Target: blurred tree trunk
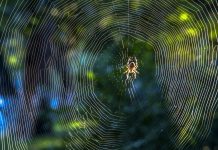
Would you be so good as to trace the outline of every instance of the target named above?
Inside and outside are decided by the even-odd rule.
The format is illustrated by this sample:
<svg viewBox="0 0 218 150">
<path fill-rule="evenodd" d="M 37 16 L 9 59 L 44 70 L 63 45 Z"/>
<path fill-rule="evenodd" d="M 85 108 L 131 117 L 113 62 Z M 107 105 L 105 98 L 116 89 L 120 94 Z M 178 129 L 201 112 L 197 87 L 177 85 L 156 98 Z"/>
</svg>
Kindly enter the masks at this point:
<svg viewBox="0 0 218 150">
<path fill-rule="evenodd" d="M 43 133 L 36 128 L 41 127 L 43 127 L 43 124 L 46 124 L 46 118 L 43 122 L 43 115 L 40 115 L 40 112 L 43 112 L 48 111 L 48 105 L 49 107 L 48 98 L 48 94 L 44 94 L 38 95 L 39 94 L 36 90 L 41 89 L 43 93 L 47 92 L 40 88 L 42 88 L 47 86 L 48 84 L 47 80 L 48 74 L 46 70 L 46 65 L 48 61 L 51 56 L 51 50 L 49 46 L 50 45 L 49 43 L 51 36 L 55 29 L 54 27 L 54 23 L 50 20 L 48 21 L 44 20 L 43 19 L 42 24 L 37 25 L 37 27 L 33 29 L 32 35 L 29 40 L 28 45 L 26 57 L 25 68 L 25 97 L 27 106 L 28 106 L 29 112 L 31 115 L 32 120 L 34 126 L 35 124 L 34 132 Z M 33 104 L 38 103 L 38 106 Z"/>
</svg>

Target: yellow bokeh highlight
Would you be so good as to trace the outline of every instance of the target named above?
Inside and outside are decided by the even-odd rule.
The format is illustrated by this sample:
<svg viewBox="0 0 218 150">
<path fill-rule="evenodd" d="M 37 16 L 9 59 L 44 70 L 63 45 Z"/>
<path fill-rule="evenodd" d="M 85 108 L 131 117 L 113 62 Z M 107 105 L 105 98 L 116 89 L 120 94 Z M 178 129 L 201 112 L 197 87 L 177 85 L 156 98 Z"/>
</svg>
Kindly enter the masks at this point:
<svg viewBox="0 0 218 150">
<path fill-rule="evenodd" d="M 73 128 L 85 128 L 86 127 L 86 123 L 83 121 L 73 121 L 75 122 L 71 122 L 70 126 Z"/>
<path fill-rule="evenodd" d="M 83 129 L 93 127 L 97 127 L 98 125 L 98 123 L 94 120 L 75 120 L 77 121 L 73 121 L 69 122 L 64 126 L 60 123 L 55 124 L 53 128 L 54 131 L 57 132 L 63 132 L 70 129 Z"/>
<path fill-rule="evenodd" d="M 186 33 L 191 36 L 196 36 L 197 34 L 197 33 L 196 29 L 192 28 L 190 28 L 186 30 Z"/>
<path fill-rule="evenodd" d="M 218 33 L 218 29 L 214 30 L 213 29 L 210 33 L 210 37 L 213 41 L 214 40 L 217 38 Z"/>
<path fill-rule="evenodd" d="M 92 79 L 91 80 L 95 78 L 95 74 L 91 71 L 88 71 L 87 74 L 88 79 Z"/>
<path fill-rule="evenodd" d="M 9 57 L 8 60 L 9 64 L 13 66 L 17 64 L 18 60 L 16 56 L 13 55 Z"/>
<path fill-rule="evenodd" d="M 189 17 L 188 13 L 182 13 L 179 18 L 180 18 L 181 21 L 186 21 L 190 18 Z"/>
<path fill-rule="evenodd" d="M 108 16 L 104 18 L 100 21 L 99 25 L 102 27 L 106 27 L 112 24 L 113 20 L 113 17 L 112 16 Z"/>
</svg>

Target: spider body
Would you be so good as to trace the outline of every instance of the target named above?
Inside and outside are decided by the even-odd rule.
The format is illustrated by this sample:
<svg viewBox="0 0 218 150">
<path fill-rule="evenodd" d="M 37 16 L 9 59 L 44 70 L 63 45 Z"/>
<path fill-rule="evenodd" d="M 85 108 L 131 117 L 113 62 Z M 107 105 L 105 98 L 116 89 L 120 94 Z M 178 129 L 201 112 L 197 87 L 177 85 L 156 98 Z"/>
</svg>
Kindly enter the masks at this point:
<svg viewBox="0 0 218 150">
<path fill-rule="evenodd" d="M 130 75 L 133 75 L 133 78 L 136 79 L 136 74 L 140 73 L 137 71 L 138 65 L 136 57 L 129 57 L 126 67 L 126 71 L 124 72 L 126 75 L 126 79 L 127 81 L 130 77 Z"/>
</svg>

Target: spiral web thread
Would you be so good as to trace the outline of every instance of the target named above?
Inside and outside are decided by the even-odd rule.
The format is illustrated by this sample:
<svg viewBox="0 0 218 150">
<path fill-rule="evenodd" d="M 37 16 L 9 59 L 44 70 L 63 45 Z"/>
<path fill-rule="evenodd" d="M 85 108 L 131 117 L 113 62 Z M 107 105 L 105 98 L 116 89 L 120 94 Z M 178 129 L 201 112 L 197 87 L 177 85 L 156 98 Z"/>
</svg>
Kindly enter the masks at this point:
<svg viewBox="0 0 218 150">
<path fill-rule="evenodd" d="M 162 92 L 166 100 L 166 108 L 172 124 L 172 143 L 180 150 L 192 144 L 200 143 L 208 137 L 213 121 L 214 114 L 217 107 L 217 20 L 217 11 L 218 5 L 217 1 L 183 1 L 169 0 L 161 1 L 157 0 L 147 1 L 142 0 L 128 1 L 119 0 L 107 2 L 101 1 L 48 1 L 16 1 L 2 0 L 0 4 L 1 10 L 1 56 L 4 61 L 4 65 L 9 71 L 10 82 L 15 86 L 9 90 L 3 90 L 2 94 L 10 100 L 8 107 L 1 110 L 7 123 L 6 129 L 1 134 L 1 149 L 28 149 L 32 136 L 32 132 L 36 128 L 35 123 L 40 111 L 39 106 L 40 96 L 60 98 L 60 108 L 71 112 L 61 115 L 61 121 L 64 127 L 69 120 L 81 121 L 69 129 L 66 147 L 70 149 L 118 149 L 122 142 L 122 134 L 125 130 L 124 117 L 111 112 L 110 107 L 106 105 L 96 96 L 92 76 L 87 76 L 87 72 L 91 71 L 100 52 L 104 50 L 104 45 L 110 41 L 117 40 L 123 42 L 116 37 L 129 36 L 151 43 L 155 51 L 156 78 L 162 88 Z M 134 86 L 130 92 L 134 94 Z M 34 24 L 40 23 L 39 27 Z M 26 29 L 30 26 L 31 30 Z M 120 136 L 116 137 L 118 132 Z"/>
</svg>

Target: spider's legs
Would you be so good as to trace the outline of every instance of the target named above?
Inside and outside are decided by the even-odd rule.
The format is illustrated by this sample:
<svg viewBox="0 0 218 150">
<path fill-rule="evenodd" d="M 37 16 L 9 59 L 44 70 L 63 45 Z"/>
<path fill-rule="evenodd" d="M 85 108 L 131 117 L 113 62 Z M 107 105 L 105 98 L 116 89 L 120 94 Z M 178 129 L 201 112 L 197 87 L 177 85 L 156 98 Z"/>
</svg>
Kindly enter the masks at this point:
<svg viewBox="0 0 218 150">
<path fill-rule="evenodd" d="M 134 74 L 134 79 L 136 79 L 136 73 L 132 73 Z"/>
<path fill-rule="evenodd" d="M 127 73 L 126 76 L 126 80 L 130 79 L 129 78 L 129 73 Z"/>
<path fill-rule="evenodd" d="M 129 77 L 129 73 L 126 73 L 126 78 L 125 83 L 127 86 L 127 84 Z"/>
</svg>

